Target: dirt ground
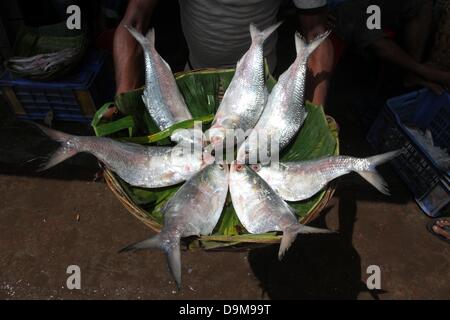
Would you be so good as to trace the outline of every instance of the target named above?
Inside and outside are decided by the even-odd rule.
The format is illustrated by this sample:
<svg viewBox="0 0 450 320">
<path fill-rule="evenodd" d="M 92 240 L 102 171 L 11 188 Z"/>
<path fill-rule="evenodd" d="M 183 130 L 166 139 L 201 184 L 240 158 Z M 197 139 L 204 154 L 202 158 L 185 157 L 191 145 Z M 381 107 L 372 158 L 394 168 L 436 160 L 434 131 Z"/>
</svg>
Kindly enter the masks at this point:
<svg viewBox="0 0 450 320">
<path fill-rule="evenodd" d="M 131 243 L 150 237 L 154 233 L 128 213 L 103 182 L 92 182 L 98 169 L 95 159 L 81 155 L 44 173 L 36 173 L 33 162 L 25 162 L 38 155 L 44 155 L 55 147 L 38 133 L 20 123 L 8 122 L 0 127 L 0 299 L 283 299 L 450 299 L 450 246 L 428 233 L 425 226 L 429 219 L 421 212 L 403 183 L 389 165 L 385 165 L 379 170 L 390 186 L 392 197 L 387 197 L 379 193 L 355 173 L 339 179 L 335 195 L 314 225 L 340 231 L 335 235 L 299 236 L 281 263 L 277 259 L 277 245 L 240 252 L 182 252 L 183 291 L 177 292 L 168 272 L 163 252 L 147 251 L 128 254 L 117 254 L 118 250 Z M 362 122 L 350 108 L 350 104 L 365 93 L 350 84 L 369 77 L 365 75 L 358 77 L 354 61 L 350 59 L 335 75 L 327 111 L 341 124 L 341 153 L 357 156 L 371 156 L 375 153 L 366 143 Z M 367 268 L 375 264 L 381 268 L 381 291 L 369 291 L 366 286 Z M 70 290 L 66 287 L 67 269 L 71 265 L 78 265 L 81 270 L 81 290 Z M 91 134 L 86 127 L 61 123 L 55 126 L 60 129 L 72 133 Z M 281 56 L 279 65 L 284 68 L 290 62 Z"/>
<path fill-rule="evenodd" d="M 318 298 L 375 299 L 427 299 L 450 298 L 450 285 L 448 272 L 450 265 L 450 247 L 429 234 L 424 227 L 429 218 L 421 213 L 397 177 L 388 168 L 382 171 L 390 185 L 393 196 L 389 198 L 379 194 L 356 175 L 341 179 L 336 195 L 325 210 L 323 218 L 314 224 L 340 231 L 336 236 L 300 236 L 283 261 L 279 262 L 276 257 L 277 246 L 254 249 L 247 252 L 182 252 L 183 291 L 177 293 L 167 271 L 164 254 L 150 250 L 133 254 L 117 254 L 118 250 L 128 244 L 152 235 L 151 231 L 126 211 L 105 184 L 74 178 L 78 176 L 77 168 L 63 165 L 51 172 L 33 177 L 4 174 L 0 176 L 0 299 L 176 299 L 181 298 L 204 299 Z M 372 294 L 365 288 L 366 270 L 369 265 L 378 265 L 381 269 L 381 283 L 383 292 Z M 78 265 L 81 269 L 81 290 L 66 289 L 66 270 L 69 265 Z M 63 180 L 57 174 L 70 175 Z M 95 170 L 84 173 L 89 177 Z"/>
<path fill-rule="evenodd" d="M 0 178 L 0 298 L 7 299 L 191 299 L 315 299 L 450 299 L 450 246 L 429 234 L 425 227 L 428 219 L 418 208 L 407 189 L 387 164 L 380 171 L 389 184 L 392 196 L 388 197 L 379 193 L 355 173 L 340 179 L 335 195 L 315 225 L 340 231 L 337 235 L 300 236 L 281 263 L 277 259 L 277 245 L 254 249 L 247 252 L 182 252 L 183 291 L 177 293 L 167 270 L 164 255 L 160 252 L 148 251 L 131 254 L 117 254 L 118 250 L 130 243 L 150 237 L 153 233 L 126 210 L 103 182 L 92 182 L 98 169 L 95 159 L 81 155 L 44 173 L 34 173 L 34 167 L 23 161 L 34 155 L 44 154 L 55 146 L 34 130 L 16 122 L 14 127 L 3 128 L 0 137 L 2 172 Z M 369 155 L 374 153 L 367 145 L 354 120 L 341 117 L 341 138 L 343 153 L 355 155 Z M 381 291 L 371 292 L 366 287 L 367 269 L 371 264 L 381 267 Z M 68 265 L 78 265 L 81 269 L 81 290 L 69 290 L 66 286 Z M 63 124 L 65 131 L 80 133 L 78 126 Z"/>
</svg>

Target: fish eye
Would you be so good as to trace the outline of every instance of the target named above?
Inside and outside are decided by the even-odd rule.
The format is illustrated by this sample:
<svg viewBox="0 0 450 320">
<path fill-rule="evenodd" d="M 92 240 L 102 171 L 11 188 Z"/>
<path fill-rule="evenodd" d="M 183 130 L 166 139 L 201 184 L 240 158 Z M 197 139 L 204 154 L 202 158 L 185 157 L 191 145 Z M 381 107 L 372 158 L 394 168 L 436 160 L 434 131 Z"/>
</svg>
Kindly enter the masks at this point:
<svg viewBox="0 0 450 320">
<path fill-rule="evenodd" d="M 260 171 L 261 167 L 262 166 L 258 164 L 255 164 L 251 165 L 251 168 L 256 172 Z"/>
<path fill-rule="evenodd" d="M 220 170 L 224 170 L 224 165 L 222 164 L 217 165 L 219 166 Z"/>
</svg>

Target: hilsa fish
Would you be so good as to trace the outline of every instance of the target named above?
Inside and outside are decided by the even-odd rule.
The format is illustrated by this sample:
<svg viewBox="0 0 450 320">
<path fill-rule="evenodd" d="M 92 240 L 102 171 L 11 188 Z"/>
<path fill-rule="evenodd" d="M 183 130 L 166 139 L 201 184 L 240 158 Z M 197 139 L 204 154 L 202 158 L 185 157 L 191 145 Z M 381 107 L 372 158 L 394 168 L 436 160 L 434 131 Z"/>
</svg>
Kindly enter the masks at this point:
<svg viewBox="0 0 450 320">
<path fill-rule="evenodd" d="M 228 165 L 214 164 L 210 164 L 195 175 L 179 188 L 178 190 L 166 204 L 162 210 L 164 217 L 164 224 L 160 233 L 153 237 L 129 246 L 121 250 L 120 252 L 132 251 L 149 248 L 161 249 L 166 255 L 169 268 L 178 288 L 181 289 L 181 273 L 180 240 L 183 237 L 206 235 L 211 234 L 219 219 L 224 206 L 228 190 L 228 178 L 229 172 Z"/>
<path fill-rule="evenodd" d="M 251 167 L 264 181 L 268 183 L 274 191 L 286 201 L 299 201 L 307 199 L 311 197 L 321 190 L 332 180 L 353 171 L 357 173 L 383 194 L 389 195 L 388 185 L 375 169 L 378 166 L 393 159 L 401 154 L 401 150 L 397 150 L 367 158 L 358 158 L 347 156 L 333 156 L 315 160 L 295 162 L 282 162 L 276 163 L 266 166 L 259 164 L 251 165 Z"/>
<path fill-rule="evenodd" d="M 125 27 L 143 48 L 145 64 L 145 85 L 142 98 L 150 115 L 153 119 L 160 130 L 164 130 L 178 122 L 193 118 L 187 107 L 183 97 L 179 90 L 169 64 L 157 53 L 155 46 L 155 36 L 154 29 L 150 29 L 145 36 L 132 27 L 126 25 Z M 183 130 L 186 136 L 178 134 L 171 137 L 172 141 L 179 142 L 193 142 L 194 135 L 191 130 Z"/>
<path fill-rule="evenodd" d="M 28 57 L 22 57 L 18 56 L 9 58 L 7 62 L 10 68 L 16 72 L 27 73 L 32 76 L 43 75 L 59 68 L 60 66 L 68 64 L 74 56 L 80 52 L 80 48 L 66 48 L 56 52 L 40 54 L 34 56 Z"/>
<path fill-rule="evenodd" d="M 260 116 L 264 108 L 267 98 L 267 90 L 265 85 L 263 45 L 265 41 L 279 26 L 280 22 L 262 31 L 260 31 L 254 24 L 250 24 L 251 45 L 249 49 L 237 63 L 236 70 L 234 75 L 224 95 L 211 126 L 206 135 L 213 145 L 220 143 L 225 139 L 226 129 L 241 129 L 245 131 L 254 127 Z"/>
<path fill-rule="evenodd" d="M 280 261 L 298 234 L 321 233 L 330 233 L 333 231 L 306 226 L 299 223 L 292 208 L 257 174 L 246 165 L 240 164 L 235 161 L 231 164 L 230 171 L 230 179 L 229 183 L 232 202 L 236 213 L 240 221 L 247 231 L 253 234 L 263 233 L 273 231 L 282 231 L 283 234 L 278 254 Z"/>
<path fill-rule="evenodd" d="M 297 133 L 307 117 L 307 113 L 304 104 L 305 81 L 307 70 L 307 62 L 309 57 L 320 44 L 326 39 L 330 32 L 326 32 L 310 42 L 306 43 L 299 33 L 295 33 L 295 40 L 297 56 L 295 60 L 291 65 L 280 77 L 269 95 L 267 103 L 254 129 L 243 145 L 239 149 L 237 158 L 242 164 L 245 159 L 245 151 L 254 152 L 258 149 L 257 139 L 253 136 L 264 134 L 268 139 L 272 139 L 275 134 L 279 144 L 279 150 L 283 149 L 292 139 Z"/>
<path fill-rule="evenodd" d="M 61 144 L 59 148 L 52 154 L 39 170 L 42 171 L 48 169 L 80 152 L 84 152 L 92 154 L 108 168 L 129 184 L 134 186 L 150 188 L 164 187 L 174 185 L 184 181 L 188 179 L 207 165 L 214 162 L 214 157 L 206 153 L 198 152 L 191 152 L 190 148 L 186 148 L 179 146 L 172 147 L 152 146 L 143 146 L 135 144 L 123 142 L 119 142 L 109 138 L 86 136 L 77 136 L 71 135 L 44 127 L 38 124 L 34 124 L 44 132 L 47 136 Z"/>
</svg>

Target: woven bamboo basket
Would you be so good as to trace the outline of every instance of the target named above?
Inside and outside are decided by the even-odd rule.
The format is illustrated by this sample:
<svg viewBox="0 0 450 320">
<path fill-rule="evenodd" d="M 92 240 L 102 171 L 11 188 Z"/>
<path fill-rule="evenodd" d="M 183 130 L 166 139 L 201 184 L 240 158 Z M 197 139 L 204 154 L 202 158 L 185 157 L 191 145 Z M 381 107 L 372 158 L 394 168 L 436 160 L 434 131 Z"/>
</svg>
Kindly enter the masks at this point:
<svg viewBox="0 0 450 320">
<path fill-rule="evenodd" d="M 289 149 L 286 159 L 281 155 L 282 160 L 295 160 L 299 157 L 306 160 L 328 155 L 339 155 L 338 125 L 331 117 L 325 116 L 321 107 L 307 104 L 309 114 L 307 120 L 301 130 L 297 139 Z M 279 243 L 281 239 L 281 235 L 274 232 L 265 234 L 256 235 L 248 234 L 240 224 L 235 215 L 231 203 L 228 199 L 220 222 L 221 226 L 216 228 L 213 234 L 185 239 L 184 243 L 188 249 L 196 249 L 200 248 L 208 250 L 217 249 L 221 250 L 248 249 L 260 245 Z M 208 69 L 179 73 L 175 75 L 177 82 L 189 108 L 194 118 L 203 114 L 197 114 L 190 104 L 196 99 L 189 98 L 189 92 L 193 91 L 208 94 L 208 86 L 214 93 L 215 109 L 219 103 L 232 77 L 234 70 L 218 70 Z M 163 203 L 158 204 L 150 207 L 142 206 L 133 194 L 132 187 L 128 185 L 115 174 L 104 167 L 104 177 L 108 186 L 127 210 L 134 216 L 155 232 L 161 232 L 163 218 L 155 208 L 162 207 Z M 336 187 L 335 183 L 330 183 L 324 190 L 305 203 L 295 204 L 290 203 L 294 208 L 298 208 L 300 222 L 306 224 L 318 217 L 333 195 Z M 136 109 L 129 106 L 141 103 L 142 90 L 137 90 L 127 97 L 119 96 L 115 101 L 120 110 L 129 113 L 128 117 L 135 117 L 135 123 L 139 122 L 137 118 L 143 118 L 142 106 Z M 309 133 L 315 137 L 310 140 L 315 140 L 305 146 L 301 141 L 310 141 L 304 137 Z M 267 83 L 269 91 L 274 86 L 275 80 L 269 76 Z M 204 101 L 211 102 L 211 97 L 206 97 Z M 201 88 L 193 89 L 198 84 Z M 197 98 L 196 103 L 202 103 Z M 216 80 L 208 79 L 213 76 Z M 139 188 L 139 192 L 146 191 Z M 101 131 L 94 127 L 96 132 Z M 139 110 L 134 113 L 132 109 Z M 211 82 L 216 82 L 212 87 Z M 229 226 L 223 229 L 223 225 Z M 302 151 L 306 153 L 301 156 Z M 297 147 L 302 144 L 302 148 Z"/>
</svg>

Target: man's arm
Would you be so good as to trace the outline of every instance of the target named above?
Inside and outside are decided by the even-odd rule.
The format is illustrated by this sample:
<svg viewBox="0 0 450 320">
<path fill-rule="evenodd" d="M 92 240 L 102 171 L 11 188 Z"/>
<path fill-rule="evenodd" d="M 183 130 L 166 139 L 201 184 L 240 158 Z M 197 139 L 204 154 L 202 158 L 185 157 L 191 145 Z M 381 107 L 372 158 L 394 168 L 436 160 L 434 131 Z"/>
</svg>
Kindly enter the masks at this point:
<svg viewBox="0 0 450 320">
<path fill-rule="evenodd" d="M 117 28 L 114 37 L 113 54 L 115 69 L 115 76 L 117 88 L 116 93 L 119 94 L 136 88 L 143 84 L 143 80 L 144 76 L 142 62 L 142 51 L 141 47 L 126 29 L 124 25 L 132 26 L 144 34 L 148 30 L 153 12 L 157 4 L 158 0 L 130 0 L 127 7 L 126 13 Z"/>
<path fill-rule="evenodd" d="M 333 71 L 334 61 L 334 49 L 331 41 L 328 37 L 313 53 L 309 59 L 308 66 L 309 72 L 307 77 L 306 86 L 305 100 L 309 100 L 318 105 L 324 105 L 327 95 L 329 84 L 329 80 Z M 328 30 L 327 21 L 328 10 L 325 6 L 324 8 L 309 10 L 298 9 L 298 15 L 301 34 L 309 41 Z"/>
</svg>

